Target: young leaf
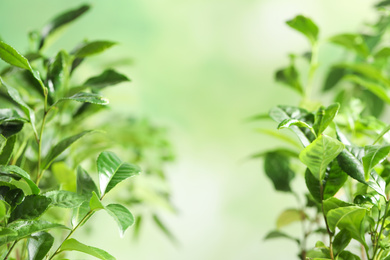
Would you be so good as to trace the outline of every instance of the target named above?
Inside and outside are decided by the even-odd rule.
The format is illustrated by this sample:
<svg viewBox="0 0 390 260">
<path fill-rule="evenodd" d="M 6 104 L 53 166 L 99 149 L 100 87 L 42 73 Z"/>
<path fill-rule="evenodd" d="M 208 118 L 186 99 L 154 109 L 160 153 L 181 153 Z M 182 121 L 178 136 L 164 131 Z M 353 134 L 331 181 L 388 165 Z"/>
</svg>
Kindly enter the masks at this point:
<svg viewBox="0 0 390 260">
<path fill-rule="evenodd" d="M 344 148 L 344 146 L 342 143 L 335 139 L 325 135 L 321 135 L 312 143 L 303 150 L 300 154 L 300 160 L 309 168 L 312 173 L 318 180 L 322 181 L 325 177 L 325 172 L 328 165 L 331 161 L 337 157 Z"/>
<path fill-rule="evenodd" d="M 369 146 L 365 146 L 365 156 L 362 158 L 364 171 L 365 175 L 365 179 L 368 180 L 371 172 L 374 167 L 378 164 L 385 160 L 388 155 L 390 152 L 390 145 L 379 146 L 377 145 L 367 145 Z"/>
<path fill-rule="evenodd" d="M 14 66 L 28 70 L 32 70 L 30 65 L 27 59 L 12 47 L 4 42 L 0 41 L 0 58 L 9 64 Z"/>
<path fill-rule="evenodd" d="M 87 43 L 79 49 L 78 49 L 74 55 L 78 58 L 82 58 L 100 53 L 116 44 L 115 42 L 107 41 L 93 41 L 95 42 L 91 42 Z"/>
<path fill-rule="evenodd" d="M 16 136 L 14 135 L 5 140 L 7 141 L 6 142 L 5 146 L 1 149 L 0 150 L 0 165 L 7 165 L 9 162 L 12 156 L 16 140 Z M 2 139 L 2 135 L 0 135 L 0 139 Z"/>
<path fill-rule="evenodd" d="M 36 195 L 29 195 L 24 198 L 23 202 L 16 207 L 11 214 L 10 221 L 14 221 L 19 219 L 24 220 L 31 220 L 36 219 L 44 213 L 50 204 L 52 200 L 44 196 Z"/>
<path fill-rule="evenodd" d="M 291 169 L 290 164 L 290 158 L 284 154 L 277 151 L 271 152 L 266 153 L 264 161 L 264 170 L 267 176 L 270 178 L 274 185 L 274 188 L 279 191 L 291 192 L 290 182 L 295 176 L 295 172 Z"/>
<path fill-rule="evenodd" d="M 106 105 L 109 103 L 108 99 L 107 99 L 103 97 L 98 94 L 92 93 L 90 93 L 80 92 L 72 96 L 59 99 L 57 102 L 57 103 L 68 100 L 72 100 L 74 101 L 91 103 L 101 105 Z"/>
<path fill-rule="evenodd" d="M 92 196 L 92 192 L 95 192 L 97 194 L 99 194 L 98 188 L 93 180 L 85 170 L 80 166 L 78 166 L 77 171 L 77 193 L 83 196 L 87 196 L 89 198 Z"/>
<path fill-rule="evenodd" d="M 289 127 L 294 125 L 300 127 L 306 127 L 312 130 L 313 129 L 312 126 L 311 126 L 305 122 L 295 119 L 285 119 L 278 125 L 277 129 L 289 128 Z"/>
<path fill-rule="evenodd" d="M 55 100 L 58 98 L 58 93 L 56 96 L 56 92 L 60 92 L 60 94 L 64 93 L 63 88 L 67 83 L 69 76 L 70 69 L 69 66 L 70 60 L 68 54 L 64 51 L 59 51 L 54 60 L 50 65 L 48 69 L 47 78 L 47 84 L 51 97 L 55 99 Z"/>
<path fill-rule="evenodd" d="M 97 163 L 99 178 L 100 193 L 103 197 L 107 193 L 119 183 L 124 180 L 140 173 L 140 167 L 127 163 L 123 163 L 114 153 L 110 152 L 102 152 L 97 159 Z"/>
<path fill-rule="evenodd" d="M 49 251 L 52 246 L 54 242 L 54 237 L 48 233 L 46 232 L 40 232 L 32 234 L 29 238 L 27 242 L 28 256 L 28 260 L 43 260 Z"/>
<path fill-rule="evenodd" d="M 52 162 L 63 152 L 71 145 L 79 139 L 86 135 L 87 134 L 92 132 L 91 130 L 89 131 L 84 131 L 76 135 L 66 138 L 61 141 L 51 149 L 49 153 L 46 157 L 43 163 L 42 168 L 44 169 L 48 169 Z"/>
<path fill-rule="evenodd" d="M 288 67 L 284 68 L 277 71 L 275 75 L 275 81 L 279 82 L 286 85 L 290 87 L 301 95 L 303 95 L 304 91 L 299 78 L 299 74 L 294 65 L 295 64 L 292 64 Z"/>
<path fill-rule="evenodd" d="M 279 229 L 294 222 L 301 221 L 302 221 L 306 218 L 305 213 L 300 210 L 294 209 L 286 209 L 288 210 L 284 210 L 279 216 L 276 222 L 277 228 Z"/>
<path fill-rule="evenodd" d="M 353 238 L 365 244 L 364 237 L 361 236 L 360 231 L 360 226 L 363 219 L 366 214 L 366 209 L 360 207 L 354 206 L 349 206 L 345 207 L 336 208 L 331 210 L 327 213 L 327 220 L 329 228 L 334 233 L 337 226 L 341 230 L 345 230 L 349 231 L 352 237 Z"/>
<path fill-rule="evenodd" d="M 313 125 L 313 128 L 317 135 L 320 135 L 332 122 L 338 111 L 340 107 L 341 106 L 337 103 L 333 104 L 326 108 L 322 107 L 319 108 L 315 116 L 315 121 Z"/>
<path fill-rule="evenodd" d="M 132 226 L 134 223 L 134 217 L 130 211 L 125 207 L 119 204 L 110 204 L 105 207 L 105 209 L 114 219 L 117 223 L 119 228 L 120 236 L 123 237 L 124 233 L 128 227 Z"/>
<path fill-rule="evenodd" d="M 299 246 L 300 244 L 300 240 L 291 236 L 288 235 L 280 231 L 276 230 L 269 232 L 264 239 L 265 240 L 277 238 L 286 238 L 290 240 L 295 241 Z"/>
<path fill-rule="evenodd" d="M 8 93 L 13 100 L 21 106 L 21 108 L 25 114 L 26 114 L 29 119 L 33 129 L 33 130 L 37 137 L 38 135 L 35 126 L 35 114 L 33 110 L 24 102 L 20 95 L 18 91 L 4 82 L 2 78 L 0 76 L 0 81 L 5 88 L 6 88 Z"/>
<path fill-rule="evenodd" d="M 92 192 L 92 194 L 89 204 L 90 210 L 93 211 L 103 209 L 105 208 L 97 194 L 94 192 Z"/>
<path fill-rule="evenodd" d="M 65 208 L 75 208 L 79 206 L 85 201 L 86 201 L 85 197 L 73 192 L 61 190 L 56 190 L 48 192 L 47 192 L 43 195 L 51 199 L 51 205 L 53 206 Z"/>
<path fill-rule="evenodd" d="M 331 42 L 344 47 L 345 48 L 351 50 L 364 57 L 366 57 L 370 54 L 368 48 L 363 39 L 361 35 L 355 34 L 341 34 L 333 37 L 329 39 Z"/>
<path fill-rule="evenodd" d="M 298 15 L 293 19 L 286 22 L 290 27 L 300 32 L 306 36 L 312 44 L 315 44 L 317 40 L 318 36 L 319 30 L 317 26 L 311 19 L 301 15 Z"/>
<path fill-rule="evenodd" d="M 98 76 L 89 78 L 87 81 L 85 81 L 83 85 L 93 87 L 91 88 L 98 89 L 102 89 L 106 87 L 112 86 L 123 82 L 130 81 L 125 75 L 119 73 L 112 69 L 108 69 Z"/>
<path fill-rule="evenodd" d="M 89 10 L 90 6 L 86 5 L 84 5 L 76 9 L 68 11 L 60 15 L 55 18 L 42 29 L 41 34 L 41 40 L 39 46 L 40 50 L 43 46 L 47 37 L 57 30 L 59 28 L 71 22 L 79 17 L 87 11 Z"/>
<path fill-rule="evenodd" d="M 95 257 L 102 260 L 115 260 L 115 258 L 104 250 L 94 247 L 88 246 L 84 244 L 81 243 L 75 239 L 66 239 L 68 240 L 64 241 L 62 245 L 61 244 L 60 252 L 67 251 L 77 251 L 85 253 Z"/>
<path fill-rule="evenodd" d="M 11 165 L 7 166 L 0 165 L 0 173 L 2 174 L 9 175 L 12 177 L 11 175 L 15 175 L 19 177 L 24 179 L 29 186 L 33 194 L 38 194 L 40 193 L 40 189 L 37 186 L 31 179 L 29 174 L 19 167 L 15 165 Z"/>
<path fill-rule="evenodd" d="M 44 231 L 55 228 L 61 228 L 68 229 L 66 226 L 45 221 L 41 220 L 36 220 L 32 221 L 16 221 L 8 225 L 7 228 L 11 229 L 17 232 L 17 235 L 12 235 L 4 236 L 0 237 L 0 246 L 13 241 L 19 240 L 23 238 L 25 238 L 35 233 L 42 231 Z"/>
</svg>

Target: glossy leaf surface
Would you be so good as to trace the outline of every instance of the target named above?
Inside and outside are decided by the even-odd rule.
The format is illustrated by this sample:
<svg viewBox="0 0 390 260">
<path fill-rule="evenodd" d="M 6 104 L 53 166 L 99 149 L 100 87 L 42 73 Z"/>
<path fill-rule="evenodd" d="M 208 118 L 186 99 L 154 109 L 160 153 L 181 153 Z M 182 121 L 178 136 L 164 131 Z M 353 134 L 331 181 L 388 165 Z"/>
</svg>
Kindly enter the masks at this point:
<svg viewBox="0 0 390 260">
<path fill-rule="evenodd" d="M 91 88 L 98 89 L 102 89 L 106 87 L 112 86 L 123 82 L 130 81 L 125 75 L 119 73 L 112 69 L 108 69 L 98 76 L 89 78 L 87 81 L 85 81 L 83 85 L 93 87 Z"/>
<path fill-rule="evenodd" d="M 92 93 L 81 92 L 69 97 L 61 98 L 58 102 L 69 100 L 71 100 L 79 102 L 84 102 L 101 105 L 105 105 L 109 104 L 109 103 L 108 99 L 105 98 L 98 94 Z"/>
<path fill-rule="evenodd" d="M 79 206 L 85 201 L 86 201 L 85 197 L 73 192 L 62 190 L 57 190 L 53 191 L 47 192 L 43 195 L 45 196 L 50 199 L 51 199 L 51 205 L 53 206 L 65 208 L 74 208 Z"/>
<path fill-rule="evenodd" d="M 125 207 L 119 204 L 110 204 L 105 207 L 105 209 L 114 219 L 117 223 L 119 228 L 120 236 L 123 237 L 125 230 L 134 224 L 134 217 L 130 211 Z"/>
<path fill-rule="evenodd" d="M 370 177 L 370 173 L 375 166 L 385 160 L 388 155 L 390 152 L 390 145 L 381 146 L 375 145 L 370 145 L 365 147 L 365 155 L 362 159 L 365 176 L 366 181 Z"/>
<path fill-rule="evenodd" d="M 79 49 L 78 49 L 74 55 L 78 58 L 82 58 L 100 53 L 116 44 L 115 42 L 107 41 L 95 41 L 93 42 L 87 43 Z"/>
<path fill-rule="evenodd" d="M 49 251 L 52 246 L 54 242 L 54 237 L 48 233 L 46 232 L 40 232 L 32 234 L 29 238 L 27 243 L 28 257 L 29 260 L 43 260 Z"/>
<path fill-rule="evenodd" d="M 40 190 L 37 186 L 31 179 L 29 174 L 19 167 L 14 165 L 4 166 L 0 165 L 0 173 L 5 174 L 11 175 L 15 175 L 19 177 L 24 179 L 29 186 L 33 194 L 39 194 L 40 192 Z"/>
<path fill-rule="evenodd" d="M 32 220 L 36 219 L 42 215 L 46 210 L 50 204 L 52 200 L 44 196 L 36 195 L 30 195 L 25 197 L 21 204 L 18 205 L 11 214 L 11 216 L 10 220 L 13 221 L 20 219 L 23 220 Z"/>
<path fill-rule="evenodd" d="M 9 64 L 14 66 L 28 70 L 31 70 L 31 67 L 27 59 L 12 47 L 4 42 L 0 41 L 0 58 Z"/>
<path fill-rule="evenodd" d="M 313 128 L 318 136 L 319 135 L 333 122 L 333 120 L 337 114 L 340 107 L 340 105 L 338 104 L 333 104 L 326 108 L 323 107 L 319 108 L 315 116 L 315 121 L 313 125 Z"/>
<path fill-rule="evenodd" d="M 5 144 L 3 148 L 1 149 L 0 150 L 0 165 L 7 165 L 9 162 L 12 156 L 15 144 L 16 138 L 15 134 L 14 136 L 12 136 L 7 139 Z M 0 139 L 2 139 L 1 137 L 0 135 Z"/>
</svg>

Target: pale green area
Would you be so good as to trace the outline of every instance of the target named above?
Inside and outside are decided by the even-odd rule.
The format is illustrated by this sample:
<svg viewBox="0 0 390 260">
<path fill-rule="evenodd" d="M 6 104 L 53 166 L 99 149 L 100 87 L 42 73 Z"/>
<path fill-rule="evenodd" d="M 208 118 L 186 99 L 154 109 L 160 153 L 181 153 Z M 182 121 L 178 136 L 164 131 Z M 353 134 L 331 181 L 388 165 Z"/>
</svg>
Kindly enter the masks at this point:
<svg viewBox="0 0 390 260">
<path fill-rule="evenodd" d="M 283 22 L 301 13 L 314 19 L 321 29 L 320 38 L 325 39 L 333 34 L 359 29 L 361 24 L 372 16 L 371 1 L 359 0 L 327 1 L 298 0 L 146 0 L 95 0 L 93 9 L 84 17 L 71 26 L 53 46 L 69 49 L 85 38 L 93 40 L 104 39 L 117 41 L 121 44 L 99 57 L 92 58 L 75 77 L 84 78 L 113 64 L 119 65 L 118 70 L 130 77 L 134 82 L 111 89 L 106 94 L 114 105 L 112 109 L 149 117 L 161 125 L 168 127 L 178 156 L 176 161 L 168 170 L 173 192 L 173 201 L 180 214 L 165 213 L 163 217 L 179 240 L 179 246 L 172 245 L 151 223 L 147 223 L 139 241 L 132 240 L 131 231 L 120 240 L 117 229 L 110 217 L 101 213 L 93 217 L 97 222 L 96 227 L 103 229 L 90 230 L 89 235 L 79 233 L 77 238 L 89 245 L 104 248 L 119 259 L 159 260 L 212 260 L 295 259 L 296 250 L 293 244 L 282 240 L 262 242 L 265 233 L 275 226 L 275 219 L 284 208 L 294 206 L 294 200 L 285 194 L 274 192 L 269 181 L 262 172 L 261 162 L 246 160 L 247 155 L 277 145 L 273 139 L 255 133 L 254 128 L 272 126 L 271 122 L 261 123 L 245 123 L 243 119 L 254 114 L 266 112 L 274 104 L 298 104 L 297 94 L 273 82 L 273 71 L 289 62 L 285 55 L 291 52 L 303 53 L 308 47 L 304 38 L 289 29 Z M 8 43 L 23 51 L 26 47 L 26 32 L 40 27 L 59 11 L 82 4 L 77 0 L 60 1 L 46 0 L 1 0 L 0 5 L 0 37 Z M 326 45 L 320 56 L 324 65 L 339 53 L 340 49 Z M 295 182 L 294 187 L 300 187 L 301 183 Z M 79 259 L 90 259 L 83 254 Z"/>
</svg>

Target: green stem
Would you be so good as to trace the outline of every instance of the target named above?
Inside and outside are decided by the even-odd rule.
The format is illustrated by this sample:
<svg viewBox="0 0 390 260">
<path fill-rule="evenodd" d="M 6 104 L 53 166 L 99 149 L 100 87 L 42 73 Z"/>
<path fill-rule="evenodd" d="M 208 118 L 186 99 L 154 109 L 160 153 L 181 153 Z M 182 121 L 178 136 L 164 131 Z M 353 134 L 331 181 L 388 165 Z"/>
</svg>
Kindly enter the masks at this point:
<svg viewBox="0 0 390 260">
<path fill-rule="evenodd" d="M 12 245 L 9 250 L 7 254 L 4 259 L 5 260 L 9 257 L 13 249 L 18 241 L 17 239 Z"/>
<path fill-rule="evenodd" d="M 54 259 L 53 258 L 54 256 L 58 254 L 61 247 L 64 242 L 72 236 L 72 235 L 86 220 L 87 219 L 95 212 L 93 211 L 89 211 L 83 218 L 71 231 L 66 237 L 63 241 L 58 247 L 48 260 Z"/>
<path fill-rule="evenodd" d="M 323 185 L 321 181 L 320 184 L 320 188 L 321 202 L 321 206 L 322 212 L 326 226 L 327 231 L 329 238 L 329 244 L 330 256 L 332 260 L 334 260 L 333 245 L 333 234 L 330 229 L 328 223 L 326 216 L 324 212 L 323 195 Z"/>
<path fill-rule="evenodd" d="M 380 230 L 378 235 L 375 240 L 375 245 L 373 253 L 373 259 L 377 259 L 376 256 L 377 251 L 379 247 L 379 241 L 383 231 L 385 223 L 386 217 L 387 212 L 389 207 L 389 201 L 386 201 L 386 205 L 384 215 L 382 221 Z"/>
<path fill-rule="evenodd" d="M 311 56 L 310 65 L 307 83 L 304 95 L 304 99 L 309 101 L 312 90 L 314 75 L 316 70 L 318 66 L 318 43 L 313 43 L 312 48 L 312 52 Z"/>
<path fill-rule="evenodd" d="M 43 175 L 44 171 L 45 170 L 41 170 L 41 164 L 42 158 L 41 154 L 42 142 L 42 138 L 45 125 L 48 113 L 49 113 L 52 107 L 51 106 L 48 110 L 46 107 L 47 100 L 47 96 L 45 96 L 45 108 L 41 126 L 38 142 L 38 157 L 37 176 L 36 185 L 38 186 L 41 179 Z"/>
</svg>

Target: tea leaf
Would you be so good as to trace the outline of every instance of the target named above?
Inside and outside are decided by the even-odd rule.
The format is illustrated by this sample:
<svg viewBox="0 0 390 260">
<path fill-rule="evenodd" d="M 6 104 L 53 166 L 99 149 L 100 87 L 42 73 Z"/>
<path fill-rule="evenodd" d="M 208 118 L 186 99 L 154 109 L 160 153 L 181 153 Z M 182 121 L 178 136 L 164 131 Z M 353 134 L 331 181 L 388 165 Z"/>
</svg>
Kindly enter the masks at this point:
<svg viewBox="0 0 390 260">
<path fill-rule="evenodd" d="M 37 186 L 31 179 L 29 174 L 19 167 L 14 165 L 5 166 L 1 165 L 0 166 L 0 173 L 5 174 L 11 175 L 14 174 L 21 178 L 23 178 L 29 186 L 33 194 L 38 194 L 40 193 L 40 189 Z"/>
<path fill-rule="evenodd" d="M 377 145 L 367 145 L 369 146 L 365 146 L 365 156 L 362 158 L 364 171 L 365 175 L 365 179 L 368 180 L 371 170 L 378 164 L 385 160 L 388 155 L 390 152 L 390 145 L 379 146 Z"/>
<path fill-rule="evenodd" d="M 77 50 L 74 54 L 77 58 L 82 58 L 100 53 L 116 44 L 115 42 L 107 41 L 95 41 L 84 44 L 81 48 Z"/>
<path fill-rule="evenodd" d="M 277 151 L 276 151 L 266 153 L 264 161 L 264 170 L 266 174 L 273 183 L 275 189 L 279 191 L 291 192 L 290 182 L 295 176 L 295 172 L 291 169 L 289 156 L 286 155 Z"/>
<path fill-rule="evenodd" d="M 278 70 L 275 75 L 275 79 L 276 81 L 284 84 L 290 87 L 297 92 L 302 95 L 304 94 L 304 91 L 299 79 L 299 75 L 298 72 L 293 64 L 292 63 L 289 67 Z"/>
<path fill-rule="evenodd" d="M 83 244 L 78 241 L 75 239 L 66 239 L 68 240 L 64 241 L 62 245 L 61 244 L 60 252 L 65 251 L 77 251 L 85 253 L 95 257 L 102 260 L 115 260 L 115 258 L 111 255 L 105 251 L 101 249 Z"/>
<path fill-rule="evenodd" d="M 11 216 L 10 221 L 14 221 L 19 219 L 26 220 L 31 220 L 36 219 L 44 213 L 50 204 L 52 200 L 44 196 L 38 195 L 30 195 L 25 197 L 21 204 L 20 204 L 15 208 L 11 214 Z"/>
<path fill-rule="evenodd" d="M 340 106 L 337 102 L 336 104 L 333 104 L 326 108 L 323 107 L 319 108 L 315 116 L 315 121 L 313 125 L 313 128 L 317 134 L 318 135 L 322 134 L 322 133 L 333 121 L 339 110 Z"/>
<path fill-rule="evenodd" d="M 89 205 L 91 211 L 97 211 L 95 210 L 105 209 L 104 205 L 102 204 L 100 199 L 96 193 L 94 192 L 92 192 L 92 195 L 90 200 Z"/>
<path fill-rule="evenodd" d="M 286 209 L 288 210 L 284 210 L 279 216 L 276 222 L 277 228 L 279 229 L 294 222 L 301 221 L 303 221 L 305 218 L 305 213 L 300 210 L 294 209 Z"/>
<path fill-rule="evenodd" d="M 59 99 L 57 102 L 57 103 L 68 100 L 72 100 L 74 101 L 91 103 L 101 105 L 106 105 L 109 103 L 108 99 L 107 99 L 103 97 L 98 94 L 92 93 L 90 93 L 80 92 L 72 96 Z"/>
<path fill-rule="evenodd" d="M 61 92 L 61 89 L 63 92 L 63 87 L 67 84 L 69 76 L 70 69 L 69 66 L 69 58 L 68 54 L 64 51 L 59 51 L 54 60 L 50 65 L 48 69 L 47 78 L 47 85 L 52 98 L 58 99 L 58 93 L 56 96 L 56 92 Z"/>
<path fill-rule="evenodd" d="M 45 221 L 41 220 L 34 220 L 32 221 L 16 221 L 8 225 L 7 228 L 11 229 L 17 232 L 17 235 L 12 235 L 4 236 L 0 237 L 0 246 L 10 242 L 22 239 L 40 231 L 44 231 L 55 228 L 61 228 L 68 229 L 66 226 Z"/>
<path fill-rule="evenodd" d="M 46 40 L 46 38 L 56 31 L 56 30 L 65 25 L 71 22 L 79 17 L 87 11 L 89 10 L 90 6 L 88 5 L 84 5 L 76 9 L 68 11 L 56 17 L 42 29 L 41 34 L 41 40 L 39 46 L 40 50 L 43 46 Z"/>
<path fill-rule="evenodd" d="M 351 50 L 360 55 L 364 57 L 366 57 L 370 54 L 368 48 L 363 39 L 361 35 L 357 34 L 341 34 L 333 37 L 329 39 L 330 41 L 331 42 L 344 47 L 345 48 L 349 50 Z"/>
<path fill-rule="evenodd" d="M 16 140 L 16 136 L 14 135 L 13 135 L 6 140 L 6 144 L 2 147 L 2 150 L 0 147 L 0 165 L 7 165 L 9 162 L 12 156 Z M 3 136 L 0 133 L 0 138 L 1 140 Z M 1 143 L 2 140 L 0 142 Z M 1 144 L 0 145 L 1 147 Z"/>
<path fill-rule="evenodd" d="M 350 242 L 352 238 L 350 232 L 344 229 L 345 230 L 341 230 L 335 237 L 333 243 L 333 247 L 334 253 L 335 255 L 339 255 L 348 245 Z"/>
<path fill-rule="evenodd" d="M 278 125 L 277 129 L 279 129 L 288 128 L 293 125 L 300 127 L 306 127 L 312 130 L 313 129 L 312 126 L 311 126 L 305 122 L 295 119 L 285 119 Z"/>
<path fill-rule="evenodd" d="M 84 196 L 90 197 L 92 196 L 92 192 L 94 192 L 99 195 L 99 191 L 94 181 L 93 180 L 85 170 L 80 166 L 78 166 L 77 171 L 77 193 Z"/>
<path fill-rule="evenodd" d="M 4 42 L 0 41 L 0 58 L 9 64 L 14 66 L 28 70 L 32 70 L 30 65 L 27 59 L 12 47 Z"/>
<path fill-rule="evenodd" d="M 293 241 L 297 242 L 298 245 L 300 245 L 300 240 L 291 236 L 288 235 L 280 231 L 276 230 L 269 232 L 264 239 L 265 240 L 276 238 L 286 238 Z"/>
<path fill-rule="evenodd" d="M 387 89 L 378 84 L 367 81 L 357 76 L 353 75 L 348 75 L 344 77 L 344 80 L 350 81 L 366 88 L 378 97 L 387 103 L 390 104 L 390 91 Z"/>
<path fill-rule="evenodd" d="M 134 223 L 134 217 L 130 211 L 125 207 L 119 204 L 110 204 L 105 207 L 106 211 L 114 218 L 117 223 L 119 227 L 120 236 L 123 237 L 124 233 L 128 227 L 132 226 Z"/>
<path fill-rule="evenodd" d="M 374 54 L 374 58 L 377 59 L 387 59 L 390 55 L 390 49 L 389 47 L 385 47 L 383 48 L 376 53 Z"/>
<path fill-rule="evenodd" d="M 90 130 L 88 131 L 84 131 L 78 134 L 64 139 L 52 148 L 46 157 L 42 165 L 42 169 L 47 169 L 56 158 L 70 146 L 79 139 L 86 135 L 87 134 L 93 132 Z"/>
<path fill-rule="evenodd" d="M 3 148 L 6 146 L 7 140 L 4 136 L 0 134 L 0 153 L 2 153 Z"/>
<path fill-rule="evenodd" d="M 79 206 L 85 201 L 86 201 L 85 197 L 73 192 L 62 190 L 56 190 L 48 192 L 47 192 L 43 195 L 52 200 L 51 205 L 53 206 L 65 208 L 75 208 Z"/>
<path fill-rule="evenodd" d="M 327 91 L 330 90 L 337 85 L 344 76 L 346 74 L 346 70 L 344 68 L 336 67 L 332 67 L 329 71 L 322 89 L 323 91 Z"/>
<path fill-rule="evenodd" d="M 335 139 L 325 135 L 321 135 L 312 143 L 303 150 L 300 154 L 300 160 L 306 165 L 307 165 L 311 172 L 318 180 L 322 181 L 325 177 L 325 172 L 328 165 L 331 161 L 337 157 L 344 148 L 344 146 L 342 143 Z"/>
<path fill-rule="evenodd" d="M 302 15 L 298 15 L 293 19 L 286 22 L 290 27 L 300 32 L 306 36 L 313 45 L 317 41 L 319 30 L 317 26 L 311 19 L 306 17 Z"/>
<path fill-rule="evenodd" d="M 161 220 L 158 216 L 159 215 L 154 214 L 153 216 L 153 220 L 160 229 L 172 242 L 176 242 L 176 238 L 174 236 L 169 230 L 166 226 Z"/>
<path fill-rule="evenodd" d="M 95 89 L 102 89 L 106 87 L 115 85 L 123 82 L 130 81 L 125 75 L 119 73 L 112 69 L 108 69 L 98 76 L 89 78 L 88 80 L 84 82 L 83 86 L 89 86 Z"/>
<path fill-rule="evenodd" d="M 43 260 L 49 251 L 52 246 L 54 242 L 54 237 L 48 233 L 46 232 L 39 232 L 31 235 L 27 241 L 28 257 L 29 260 Z"/>
<path fill-rule="evenodd" d="M 128 178 L 136 175 L 140 173 L 140 167 L 127 163 L 123 163 L 114 153 L 110 152 L 103 152 L 98 156 L 97 162 L 99 178 L 100 193 L 103 197 L 107 193 L 119 183 L 124 180 Z"/>
</svg>

